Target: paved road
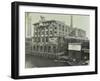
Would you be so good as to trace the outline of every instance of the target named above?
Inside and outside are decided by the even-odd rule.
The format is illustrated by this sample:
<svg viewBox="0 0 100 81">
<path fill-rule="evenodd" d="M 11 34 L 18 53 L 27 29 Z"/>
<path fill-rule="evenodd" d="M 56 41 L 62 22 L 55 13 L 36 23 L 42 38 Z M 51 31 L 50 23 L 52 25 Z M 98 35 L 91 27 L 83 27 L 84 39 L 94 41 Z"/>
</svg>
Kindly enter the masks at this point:
<svg viewBox="0 0 100 81">
<path fill-rule="evenodd" d="M 69 66 L 69 64 L 68 63 L 58 62 L 55 60 L 42 57 L 30 55 L 31 54 L 27 54 L 25 58 L 25 67 L 28 68 L 41 67 L 51 67 L 64 66 Z"/>
</svg>

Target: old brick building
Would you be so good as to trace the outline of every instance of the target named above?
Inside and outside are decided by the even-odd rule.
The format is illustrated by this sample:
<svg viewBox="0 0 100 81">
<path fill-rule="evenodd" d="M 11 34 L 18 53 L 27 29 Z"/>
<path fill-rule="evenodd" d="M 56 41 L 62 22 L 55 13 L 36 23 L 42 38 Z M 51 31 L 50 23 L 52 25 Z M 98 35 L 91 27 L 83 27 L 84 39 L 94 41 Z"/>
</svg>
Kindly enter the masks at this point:
<svg viewBox="0 0 100 81">
<path fill-rule="evenodd" d="M 33 24 L 34 30 L 34 35 L 32 39 L 32 49 L 33 53 L 36 52 L 34 53 L 43 54 L 55 54 L 55 55 L 59 54 L 63 54 L 64 52 L 67 48 L 67 46 L 65 46 L 65 45 L 67 41 L 66 39 L 70 39 L 70 41 L 73 39 L 80 40 L 78 39 L 82 40 L 80 39 L 85 40 L 87 40 L 86 36 L 86 32 L 84 30 L 77 28 L 73 27 L 73 25 L 72 21 L 73 23 L 72 18 L 71 16 L 71 25 L 69 26 L 62 22 L 57 20 L 45 20 L 45 18 L 41 16 L 41 20 L 38 22 Z"/>
</svg>

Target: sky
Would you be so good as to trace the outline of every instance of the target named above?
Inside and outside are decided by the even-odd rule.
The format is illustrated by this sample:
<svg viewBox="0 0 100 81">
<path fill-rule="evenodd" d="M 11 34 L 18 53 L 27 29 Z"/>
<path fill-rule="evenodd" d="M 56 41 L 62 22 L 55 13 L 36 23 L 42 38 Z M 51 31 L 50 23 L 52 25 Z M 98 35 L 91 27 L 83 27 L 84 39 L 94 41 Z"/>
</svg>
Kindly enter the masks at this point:
<svg viewBox="0 0 100 81">
<path fill-rule="evenodd" d="M 89 39 L 90 37 L 90 16 L 88 15 L 80 14 L 82 15 L 78 14 L 74 15 L 76 14 L 62 14 L 56 13 L 50 14 L 52 13 L 47 13 L 33 12 L 26 12 L 25 14 L 27 22 L 26 20 L 26 30 L 29 29 L 28 23 L 29 25 L 30 23 L 30 27 L 33 28 L 34 27 L 33 24 L 37 22 L 39 22 L 40 18 L 40 16 L 46 17 L 45 18 L 45 20 L 56 20 L 64 22 L 65 24 L 70 26 L 71 20 L 71 15 L 73 18 L 73 27 L 79 28 L 85 30 L 86 31 L 86 35 Z M 30 30 L 32 30 L 31 28 Z"/>
</svg>

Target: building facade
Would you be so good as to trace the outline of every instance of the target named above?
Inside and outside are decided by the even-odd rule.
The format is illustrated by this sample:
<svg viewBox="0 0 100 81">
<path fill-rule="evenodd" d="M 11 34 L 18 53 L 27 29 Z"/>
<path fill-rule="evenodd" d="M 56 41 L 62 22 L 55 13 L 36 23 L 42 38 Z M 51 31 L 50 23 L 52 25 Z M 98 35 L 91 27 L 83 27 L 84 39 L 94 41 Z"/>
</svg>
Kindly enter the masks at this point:
<svg viewBox="0 0 100 81">
<path fill-rule="evenodd" d="M 43 17 L 40 18 L 42 19 L 38 22 L 33 24 L 34 28 L 34 34 L 32 38 L 32 49 L 33 53 L 44 54 L 56 54 L 54 55 L 64 54 L 64 51 L 68 49 L 67 45 L 66 47 L 65 45 L 67 41 L 68 44 L 67 39 L 73 40 L 71 39 L 77 39 L 77 40 L 81 39 L 79 40 L 84 39 L 84 40 L 86 39 L 87 41 L 86 32 L 84 30 L 73 27 L 72 18 L 71 19 L 71 25 L 69 26 L 62 22 L 57 20 L 45 20 L 45 18 Z"/>
</svg>

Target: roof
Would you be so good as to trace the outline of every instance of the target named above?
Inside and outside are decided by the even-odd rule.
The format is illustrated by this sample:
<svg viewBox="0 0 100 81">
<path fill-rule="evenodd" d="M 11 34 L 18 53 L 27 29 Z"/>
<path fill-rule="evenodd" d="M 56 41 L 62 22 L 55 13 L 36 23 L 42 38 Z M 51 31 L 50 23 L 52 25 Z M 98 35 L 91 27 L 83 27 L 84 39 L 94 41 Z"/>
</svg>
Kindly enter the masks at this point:
<svg viewBox="0 0 100 81">
<path fill-rule="evenodd" d="M 46 20 L 48 21 L 44 21 L 41 23 L 52 22 L 56 22 L 56 20 Z M 37 22 L 35 23 L 33 24 L 35 25 L 40 23 L 41 22 Z"/>
</svg>

